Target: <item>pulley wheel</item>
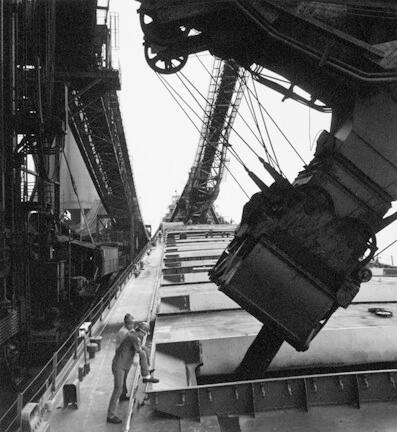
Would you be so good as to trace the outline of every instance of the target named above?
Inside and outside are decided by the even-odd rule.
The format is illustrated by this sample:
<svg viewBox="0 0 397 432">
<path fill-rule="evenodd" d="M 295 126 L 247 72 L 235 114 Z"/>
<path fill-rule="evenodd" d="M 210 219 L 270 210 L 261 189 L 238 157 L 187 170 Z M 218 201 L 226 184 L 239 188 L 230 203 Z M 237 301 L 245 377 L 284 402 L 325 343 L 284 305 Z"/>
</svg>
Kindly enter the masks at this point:
<svg viewBox="0 0 397 432">
<path fill-rule="evenodd" d="M 177 72 L 183 68 L 186 63 L 188 58 L 188 54 L 182 54 L 178 55 L 172 54 L 170 56 L 170 51 L 167 49 L 162 49 L 154 50 L 150 44 L 145 43 L 144 49 L 145 51 L 145 58 L 150 67 L 155 71 L 161 74 L 172 74 Z"/>
</svg>

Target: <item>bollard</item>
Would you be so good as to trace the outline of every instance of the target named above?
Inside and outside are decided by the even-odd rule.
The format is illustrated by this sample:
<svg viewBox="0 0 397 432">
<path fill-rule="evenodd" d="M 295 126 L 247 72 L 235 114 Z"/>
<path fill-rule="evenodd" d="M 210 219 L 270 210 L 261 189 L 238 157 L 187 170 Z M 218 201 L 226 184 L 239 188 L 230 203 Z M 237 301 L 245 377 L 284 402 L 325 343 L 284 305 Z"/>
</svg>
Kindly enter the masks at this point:
<svg viewBox="0 0 397 432">
<path fill-rule="evenodd" d="M 56 391 L 56 381 L 58 368 L 57 359 L 57 353 L 56 351 L 53 355 L 52 362 L 52 378 L 51 387 L 51 391 L 54 392 Z"/>
<path fill-rule="evenodd" d="M 85 375 L 85 369 L 84 365 L 80 365 L 79 367 L 78 365 L 78 377 L 79 381 L 82 381 Z"/>
<path fill-rule="evenodd" d="M 64 384 L 63 389 L 63 407 L 65 408 L 69 406 L 70 405 L 77 409 L 80 403 L 80 383 L 78 379 L 76 379 L 72 382 L 71 382 Z"/>
<path fill-rule="evenodd" d="M 97 351 L 101 351 L 101 346 L 102 336 L 92 336 L 94 337 L 90 337 L 90 342 L 93 343 L 97 344 L 98 348 L 97 347 Z"/>
<path fill-rule="evenodd" d="M 95 358 L 95 354 L 98 349 L 98 345 L 95 343 L 88 343 L 87 346 L 87 350 L 90 359 L 94 359 Z"/>
</svg>

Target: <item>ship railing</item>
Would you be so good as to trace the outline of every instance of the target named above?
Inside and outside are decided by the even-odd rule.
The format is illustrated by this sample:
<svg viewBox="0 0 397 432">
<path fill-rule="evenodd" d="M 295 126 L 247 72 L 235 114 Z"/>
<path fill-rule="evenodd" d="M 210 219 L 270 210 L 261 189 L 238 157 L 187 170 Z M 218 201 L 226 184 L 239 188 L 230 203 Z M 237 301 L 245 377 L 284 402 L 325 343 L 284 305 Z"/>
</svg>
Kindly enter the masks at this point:
<svg viewBox="0 0 397 432">
<path fill-rule="evenodd" d="M 127 414 L 124 423 L 123 432 L 130 432 L 131 421 L 136 403 L 136 398 L 138 390 L 139 380 L 141 375 L 141 371 L 139 359 L 139 355 L 135 354 L 133 363 L 135 367 L 132 374 L 132 381 L 130 385 L 130 390 L 129 392 L 130 396 L 129 405 L 127 410 Z M 160 285 L 160 281 L 162 274 L 159 270 L 155 284 L 155 288 L 153 291 L 147 312 L 146 317 L 146 321 L 150 322 L 155 312 L 154 312 L 157 304 L 156 300 L 157 296 L 157 289 Z M 153 365 L 154 352 L 150 349 L 150 364 Z M 152 238 L 158 238 L 163 239 L 159 236 L 160 230 L 160 226 Z M 142 345 L 146 345 L 148 335 L 145 335 L 142 340 Z M 165 248 L 163 248 L 161 261 L 163 261 L 165 252 Z"/>
<path fill-rule="evenodd" d="M 127 282 L 141 265 L 141 263 L 158 234 L 158 230 L 128 266 L 120 273 L 110 288 L 83 317 L 78 325 L 71 334 L 53 354 L 51 358 L 34 378 L 30 382 L 24 390 L 18 393 L 17 397 L 0 419 L 0 432 L 14 432 L 21 429 L 22 408 L 29 402 L 34 402 L 38 403 L 42 414 L 51 409 L 51 404 L 47 401 L 51 401 L 64 384 L 72 370 L 80 360 L 84 352 L 85 345 L 81 336 L 80 329 L 85 322 L 91 322 L 90 332 L 90 336 L 102 327 L 101 323 L 105 316 L 110 310 L 112 306 L 112 301 L 116 300 Z"/>
</svg>

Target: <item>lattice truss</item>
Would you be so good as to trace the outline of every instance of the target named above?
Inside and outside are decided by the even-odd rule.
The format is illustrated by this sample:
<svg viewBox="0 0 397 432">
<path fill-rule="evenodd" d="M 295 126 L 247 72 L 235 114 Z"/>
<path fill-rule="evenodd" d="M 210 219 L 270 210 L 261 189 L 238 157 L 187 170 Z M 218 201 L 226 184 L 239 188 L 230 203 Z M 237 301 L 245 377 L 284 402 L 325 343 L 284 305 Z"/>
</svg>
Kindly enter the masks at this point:
<svg viewBox="0 0 397 432">
<path fill-rule="evenodd" d="M 244 71 L 231 62 L 215 59 L 213 66 L 206 104 L 203 117 L 203 121 L 196 155 L 185 187 L 173 214 L 170 220 L 179 220 L 203 223 L 207 221 L 210 211 L 215 216 L 211 208 L 219 193 L 219 189 L 227 159 L 227 151 L 229 144 L 229 138 L 245 86 Z"/>
</svg>

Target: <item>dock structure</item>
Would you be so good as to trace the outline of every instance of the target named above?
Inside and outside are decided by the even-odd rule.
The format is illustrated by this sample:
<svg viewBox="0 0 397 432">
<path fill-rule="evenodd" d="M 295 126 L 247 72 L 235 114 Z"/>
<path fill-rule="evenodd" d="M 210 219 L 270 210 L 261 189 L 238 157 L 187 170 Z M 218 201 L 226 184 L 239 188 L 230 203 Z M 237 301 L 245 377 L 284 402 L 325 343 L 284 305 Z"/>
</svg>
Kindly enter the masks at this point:
<svg viewBox="0 0 397 432">
<path fill-rule="evenodd" d="M 51 430 L 57 432 L 118 430 L 139 432 L 164 431 L 231 431 L 252 432 L 263 430 L 283 431 L 294 426 L 293 430 L 346 431 L 391 431 L 397 420 L 397 343 L 394 336 L 397 329 L 397 305 L 392 299 L 397 287 L 394 278 L 376 274 L 348 309 L 337 311 L 307 352 L 298 352 L 285 343 L 263 378 L 241 381 L 234 373 L 262 324 L 215 287 L 205 271 L 195 271 L 194 265 L 182 274 L 176 271 L 185 263 L 207 262 L 217 248 L 216 243 L 224 245 L 231 240 L 235 226 L 222 226 L 215 232 L 213 227 L 164 224 L 162 239 L 143 260 L 143 269 L 139 276 L 129 280 L 101 328 L 102 349 L 90 363 L 91 372 L 80 384 L 80 403 L 77 409 L 53 409 L 50 418 Z M 119 415 L 124 420 L 120 427 L 106 423 L 106 412 L 113 384 L 111 363 L 114 352 L 114 337 L 128 311 L 138 320 L 151 320 L 153 331 L 147 344 L 151 349 L 151 359 L 159 384 L 142 384 L 136 362 L 129 374 L 132 399 L 119 404 Z M 390 317 L 386 318 L 369 311 L 375 308 L 391 311 Z M 54 408 L 62 407 L 61 394 L 54 399 Z M 373 291 L 380 295 L 381 300 L 374 304 Z M 173 267 L 164 265 L 171 260 Z"/>
</svg>

